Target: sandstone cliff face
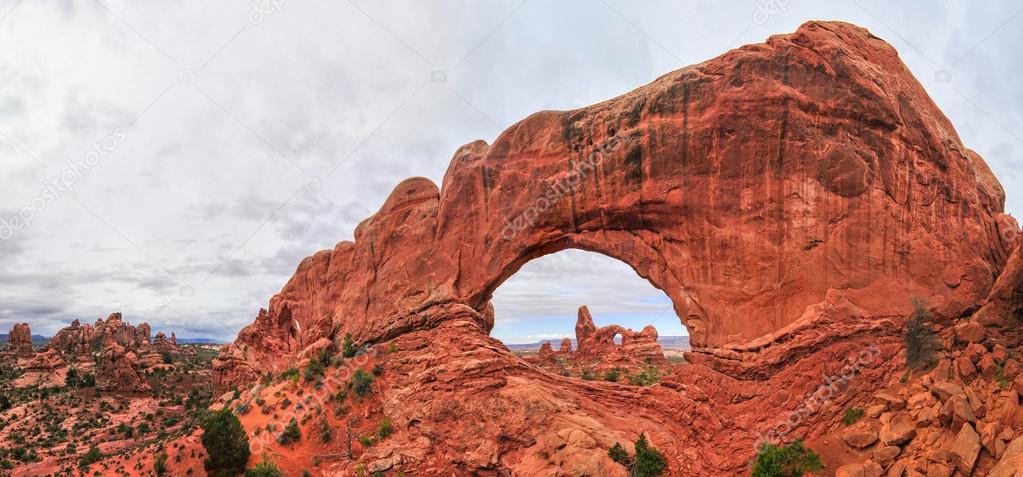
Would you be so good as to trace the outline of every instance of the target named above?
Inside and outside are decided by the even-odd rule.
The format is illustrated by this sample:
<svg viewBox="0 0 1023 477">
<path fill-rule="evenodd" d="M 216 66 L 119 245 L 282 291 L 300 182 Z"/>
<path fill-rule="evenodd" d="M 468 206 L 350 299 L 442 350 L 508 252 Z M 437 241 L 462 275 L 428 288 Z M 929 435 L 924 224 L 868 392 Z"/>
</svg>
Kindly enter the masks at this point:
<svg viewBox="0 0 1023 477">
<path fill-rule="evenodd" d="M 785 429 L 783 437 L 824 435 L 846 407 L 881 389 L 900 366 L 902 322 L 915 298 L 923 298 L 941 323 L 952 324 L 984 305 L 990 315 L 1019 309 L 1018 225 L 1003 211 L 1004 191 L 979 156 L 962 145 L 957 134 L 888 44 L 860 28 L 843 23 L 810 22 L 795 31 L 668 74 L 628 94 L 580 110 L 537 113 L 507 129 L 492 145 L 476 141 L 457 150 L 440 188 L 423 177 L 402 181 L 376 214 L 359 224 L 354 239 L 306 258 L 286 285 L 215 363 L 215 381 L 222 390 L 288 367 L 328 340 L 338 348 L 348 332 L 359 344 L 397 343 L 390 384 L 382 387 L 384 412 L 409 434 L 369 454 L 383 461 L 400 452 L 408 468 L 531 475 L 552 466 L 604 475 L 606 450 L 614 441 L 631 442 L 641 430 L 668 455 L 671 475 L 733 475 L 743 471 L 758 438 Z M 579 248 L 619 258 L 668 295 L 691 336 L 690 364 L 652 387 L 633 388 L 560 377 L 522 362 L 487 335 L 496 320 L 490 294 L 528 260 L 568 248 Z M 656 332 L 644 330 L 633 346 L 641 350 Z M 597 333 L 595 327 L 581 322 L 583 335 Z"/>
<path fill-rule="evenodd" d="M 33 350 L 30 326 L 26 323 L 18 323 L 13 326 L 8 335 L 8 350 L 20 357 L 29 357 L 33 355 Z"/>
<path fill-rule="evenodd" d="M 412 178 L 399 185 L 378 212 L 358 226 L 354 242 L 342 242 L 303 261 L 294 276 L 251 326 L 240 332 L 227 374 L 292 355 L 321 337 L 351 332 L 361 342 L 381 340 L 415 329 L 437 325 L 420 319 L 422 311 L 439 303 L 462 303 L 482 312 L 493 290 L 530 259 L 570 247 L 603 253 L 626 262 L 669 296 L 698 349 L 730 344 L 743 345 L 820 312 L 828 293 L 840 294 L 875 316 L 905 314 L 913 296 L 924 299 L 945 318 L 960 316 L 989 292 L 1012 247 L 1001 229 L 1017 227 L 1003 212 L 1003 190 L 981 158 L 961 144 L 956 132 L 888 45 L 864 30 L 846 24 L 810 22 L 794 33 L 733 50 L 718 58 L 665 75 L 647 86 L 603 103 L 573 111 L 537 113 L 507 129 L 491 146 L 479 140 L 457 150 L 440 189 L 427 179 Z"/>
</svg>

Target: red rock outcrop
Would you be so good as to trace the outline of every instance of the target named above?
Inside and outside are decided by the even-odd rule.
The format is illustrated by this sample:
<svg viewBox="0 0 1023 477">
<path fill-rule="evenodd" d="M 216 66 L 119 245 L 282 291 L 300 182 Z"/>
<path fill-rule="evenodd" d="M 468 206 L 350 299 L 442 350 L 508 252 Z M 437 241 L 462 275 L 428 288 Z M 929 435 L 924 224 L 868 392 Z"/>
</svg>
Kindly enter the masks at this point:
<svg viewBox="0 0 1023 477">
<path fill-rule="evenodd" d="M 17 323 L 12 328 L 9 333 L 7 338 L 9 351 L 21 357 L 30 357 L 34 354 L 32 343 L 31 331 L 28 323 Z"/>
<path fill-rule="evenodd" d="M 648 324 L 642 331 L 638 332 L 616 325 L 611 325 L 597 328 L 587 307 L 582 305 L 578 311 L 576 330 L 577 350 L 573 353 L 580 358 L 595 358 L 616 360 L 633 361 L 650 364 L 665 364 L 666 360 L 657 342 L 658 335 L 656 329 Z M 615 343 L 615 336 L 621 336 L 621 345 Z"/>
<path fill-rule="evenodd" d="M 139 370 L 139 359 L 135 352 L 129 350 L 115 340 L 109 339 L 104 342 L 102 351 L 99 355 L 96 365 L 96 388 L 106 391 L 137 392 L 146 391 L 151 389 Z"/>
<path fill-rule="evenodd" d="M 954 129 L 888 44 L 861 28 L 838 22 L 809 22 L 794 33 L 733 50 L 713 60 L 678 70 L 625 95 L 579 110 L 538 112 L 506 130 L 490 145 L 478 140 L 457 150 L 440 187 L 421 177 L 399 184 L 378 212 L 358 225 L 354 239 L 304 259 L 292 278 L 215 362 L 216 384 L 224 389 L 294 365 L 306 348 L 327 338 L 339 348 L 346 333 L 362 344 L 397 343 L 395 379 L 385 393 L 384 409 L 422 438 L 404 445 L 424 451 L 407 459 L 405 469 L 437 469 L 529 475 L 553 465 L 604 476 L 607 449 L 614 440 L 628 441 L 641 431 L 668 454 L 671 475 L 730 475 L 743 471 L 758 437 L 767 434 L 821 436 L 846 404 L 876 390 L 899 366 L 901 324 L 915 298 L 922 298 L 943 324 L 976 311 L 995 283 L 1017 241 L 1018 225 L 1003 212 L 1004 191 L 981 158 L 962 144 Z M 496 319 L 489 301 L 495 289 L 529 260 L 571 247 L 617 257 L 667 294 L 692 339 L 691 365 L 653 387 L 636 389 L 564 378 L 524 364 L 487 335 Z"/>
<path fill-rule="evenodd" d="M 151 327 L 145 322 L 136 327 L 123 321 L 121 313 L 113 313 L 106 320 L 98 319 L 94 325 L 81 325 L 78 319 L 73 321 L 71 325 L 60 330 L 51 338 L 50 347 L 65 356 L 83 356 L 102 351 L 105 343 L 115 342 L 130 350 L 138 350 L 143 347 L 151 344 Z"/>
</svg>

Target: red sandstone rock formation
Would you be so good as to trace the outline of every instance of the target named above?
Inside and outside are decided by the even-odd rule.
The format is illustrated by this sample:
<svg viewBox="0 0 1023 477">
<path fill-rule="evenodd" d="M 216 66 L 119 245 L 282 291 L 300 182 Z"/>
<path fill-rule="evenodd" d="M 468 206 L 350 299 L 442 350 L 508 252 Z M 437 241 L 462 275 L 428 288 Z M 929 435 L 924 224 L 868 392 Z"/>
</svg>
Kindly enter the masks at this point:
<svg viewBox="0 0 1023 477">
<path fill-rule="evenodd" d="M 13 326 L 8 335 L 8 350 L 20 357 L 29 357 L 33 355 L 32 340 L 30 326 L 26 323 L 18 323 Z"/>
<path fill-rule="evenodd" d="M 981 158 L 962 145 L 954 129 L 887 44 L 859 28 L 815 21 L 795 33 L 731 51 L 718 58 L 665 75 L 649 85 L 603 103 L 574 111 L 537 113 L 506 130 L 492 146 L 478 140 L 457 150 L 440 190 L 431 181 L 416 177 L 400 184 L 377 213 L 358 226 L 354 242 L 343 242 L 304 260 L 291 280 L 226 353 L 222 374 L 254 375 L 251 369 L 292 356 L 321 337 L 350 331 L 359 341 L 375 341 L 436 323 L 422 323 L 422 311 L 439 303 L 463 303 L 482 312 L 493 290 L 528 260 L 569 247 L 597 251 L 623 260 L 670 297 L 697 351 L 713 345 L 742 344 L 820 314 L 829 294 L 839 294 L 876 316 L 906 314 L 911 297 L 922 297 L 942 316 L 955 317 L 969 310 L 990 290 L 1009 253 L 1011 242 L 997 230 L 1011 220 L 1002 213 L 1004 192 Z M 574 183 L 571 195 L 558 187 Z"/>
<path fill-rule="evenodd" d="M 440 188 L 423 177 L 402 181 L 377 213 L 357 226 L 354 240 L 305 258 L 289 282 L 215 363 L 217 385 L 223 389 L 293 365 L 308 347 L 327 339 L 339 347 L 346 332 L 362 345 L 396 341 L 393 378 L 382 402 L 387 415 L 423 439 L 393 438 L 364 458 L 400 452 L 407 469 L 453 469 L 465 474 L 500 469 L 525 476 L 558 465 L 562 471 L 607 476 L 606 449 L 615 441 L 628 442 L 641 430 L 668 455 L 671 475 L 731 475 L 744 471 L 757 438 L 783 424 L 795 436 L 821 436 L 847 404 L 880 388 L 899 367 L 901 323 L 916 296 L 925 300 L 943 324 L 971 313 L 996 288 L 985 308 L 1018 309 L 1018 280 L 996 281 L 1017 241 L 1018 225 L 1003 213 L 1004 191 L 981 158 L 962 144 L 954 129 L 888 44 L 861 28 L 842 23 L 809 22 L 794 33 L 733 50 L 713 60 L 678 70 L 623 96 L 579 110 L 539 112 L 507 129 L 492 145 L 476 141 L 457 150 Z M 623 260 L 669 296 L 693 343 L 689 366 L 648 389 L 584 382 L 544 373 L 521 362 L 487 334 L 495 321 L 490 294 L 528 260 L 568 248 L 596 251 Z M 830 387 L 815 377 L 843 376 L 856 363 L 855 376 L 829 406 L 815 409 L 794 426 L 785 420 Z M 643 344 L 657 333 L 643 330 Z"/>
<path fill-rule="evenodd" d="M 102 351 L 99 355 L 96 367 L 96 385 L 98 389 L 106 391 L 137 392 L 146 391 L 151 389 L 139 370 L 139 360 L 136 353 L 127 349 L 114 339 L 109 339 L 104 342 Z"/>
<path fill-rule="evenodd" d="M 113 313 L 106 320 L 98 319 L 94 325 L 83 325 L 76 319 L 67 327 L 60 330 L 51 338 L 50 347 L 56 350 L 65 356 L 83 356 L 102 351 L 104 344 L 108 342 L 115 342 L 129 350 L 138 350 L 151 343 L 150 333 L 152 328 L 145 322 L 136 327 L 123 321 L 121 313 Z"/>
<path fill-rule="evenodd" d="M 666 360 L 657 342 L 658 335 L 656 329 L 648 324 L 640 333 L 617 325 L 611 325 L 597 328 L 587 307 L 582 305 L 578 311 L 576 331 L 577 350 L 573 353 L 581 358 L 591 358 L 634 361 L 649 364 L 665 364 Z M 621 345 L 615 343 L 615 336 L 621 336 Z"/>
<path fill-rule="evenodd" d="M 549 342 L 543 342 L 538 355 L 539 362 L 553 362 L 559 358 L 575 360 L 592 360 L 596 362 L 641 365 L 663 365 L 668 363 L 657 342 L 658 335 L 656 329 L 648 324 L 640 333 L 617 325 L 611 325 L 598 328 L 594 323 L 587 306 L 581 306 L 578 310 L 576 329 L 576 350 L 572 350 L 571 339 L 563 338 L 557 353 Z M 615 342 L 615 336 L 621 337 L 621 344 Z"/>
<path fill-rule="evenodd" d="M 176 339 L 168 340 L 163 332 L 157 332 L 152 341 L 152 349 L 158 352 L 169 352 L 176 351 Z"/>
</svg>

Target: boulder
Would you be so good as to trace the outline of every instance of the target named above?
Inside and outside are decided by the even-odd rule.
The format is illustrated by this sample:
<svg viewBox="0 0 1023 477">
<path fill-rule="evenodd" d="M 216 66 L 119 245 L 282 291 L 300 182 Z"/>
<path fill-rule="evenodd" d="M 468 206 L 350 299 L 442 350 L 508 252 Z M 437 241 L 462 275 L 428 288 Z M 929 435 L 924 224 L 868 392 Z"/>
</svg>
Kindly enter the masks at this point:
<svg viewBox="0 0 1023 477">
<path fill-rule="evenodd" d="M 872 460 L 876 462 L 884 468 L 888 468 L 901 453 L 901 448 L 897 446 L 886 446 L 876 449 L 872 454 Z"/>
<path fill-rule="evenodd" d="M 865 463 L 856 463 L 844 465 L 836 470 L 835 477 L 881 477 L 884 473 L 884 471 L 880 465 L 873 461 L 869 461 Z"/>
<path fill-rule="evenodd" d="M 962 342 L 969 343 L 978 343 L 983 341 L 986 336 L 986 330 L 981 324 L 971 321 L 966 321 L 955 326 L 954 333 L 957 339 Z"/>
<path fill-rule="evenodd" d="M 857 449 L 862 449 L 870 446 L 878 441 L 878 434 L 876 430 L 865 421 L 862 420 L 845 429 L 842 434 L 843 441 L 852 448 Z"/>
<path fill-rule="evenodd" d="M 900 446 L 905 444 L 912 440 L 916 435 L 917 430 L 914 421 L 908 412 L 903 411 L 894 414 L 889 422 L 883 424 L 878 437 L 884 446 Z"/>
<path fill-rule="evenodd" d="M 987 477 L 1023 477 L 1023 435 L 1012 441 L 1005 449 L 996 465 L 991 470 Z"/>
<path fill-rule="evenodd" d="M 981 446 L 980 442 L 980 438 L 971 424 L 964 424 L 958 433 L 950 449 L 952 460 L 958 470 L 965 475 L 970 475 L 977 460 Z"/>
</svg>

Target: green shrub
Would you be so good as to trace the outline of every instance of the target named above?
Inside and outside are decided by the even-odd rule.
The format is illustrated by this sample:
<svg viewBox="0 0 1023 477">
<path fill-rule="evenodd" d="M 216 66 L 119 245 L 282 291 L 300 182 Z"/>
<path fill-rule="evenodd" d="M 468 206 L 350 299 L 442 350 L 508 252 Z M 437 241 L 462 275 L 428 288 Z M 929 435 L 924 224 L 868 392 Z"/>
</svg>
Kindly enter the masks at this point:
<svg viewBox="0 0 1023 477">
<path fill-rule="evenodd" d="M 655 384 L 659 381 L 659 372 L 657 368 L 649 367 L 642 372 L 630 375 L 629 380 L 629 384 L 636 386 L 649 386 Z"/>
<path fill-rule="evenodd" d="M 385 418 L 379 423 L 378 430 L 378 434 L 381 439 L 387 438 L 389 436 L 393 433 L 393 427 L 390 418 Z"/>
<path fill-rule="evenodd" d="M 846 410 L 842 421 L 844 425 L 849 426 L 857 422 L 862 418 L 864 414 L 864 409 L 855 407 L 851 407 Z"/>
<path fill-rule="evenodd" d="M 264 454 L 262 461 L 259 463 L 252 469 L 245 471 L 245 477 L 283 477 L 283 474 L 273 461 L 272 461 Z"/>
<path fill-rule="evenodd" d="M 645 435 L 641 433 L 639 439 L 635 444 L 636 455 L 634 464 L 635 468 L 635 476 L 640 477 L 653 477 L 660 476 L 668 466 L 665 457 L 657 450 L 649 446 L 647 441 Z"/>
<path fill-rule="evenodd" d="M 318 429 L 320 443 L 325 444 L 330 443 L 333 439 L 333 430 L 329 423 L 325 418 L 320 423 Z"/>
<path fill-rule="evenodd" d="M 372 391 L 372 385 L 374 380 L 373 376 L 361 368 L 358 368 L 354 373 L 350 382 L 351 389 L 359 396 L 364 396 Z"/>
<path fill-rule="evenodd" d="M 802 440 L 796 440 L 786 445 L 778 447 L 766 441 L 759 449 L 757 455 L 752 465 L 752 477 L 800 477 L 807 473 L 822 470 L 824 466 L 819 457 L 809 448 L 804 446 Z"/>
<path fill-rule="evenodd" d="M 292 382 L 296 382 L 299 375 L 298 369 L 294 368 L 290 368 L 281 373 L 280 378 L 282 380 L 291 380 Z"/>
<path fill-rule="evenodd" d="M 591 369 L 585 369 L 581 371 L 581 378 L 588 381 L 592 381 L 596 379 L 596 375 L 594 371 Z"/>
<path fill-rule="evenodd" d="M 911 369 L 926 369 L 937 363 L 936 352 L 939 348 L 938 339 L 928 323 L 932 319 L 930 314 L 919 300 L 914 300 L 914 312 L 909 321 L 903 337 L 905 352 L 906 365 Z"/>
<path fill-rule="evenodd" d="M 342 349 L 342 353 L 343 357 L 348 358 L 354 357 L 356 355 L 358 348 L 354 342 L 350 333 L 346 333 L 344 337 Z"/>
<path fill-rule="evenodd" d="M 159 453 L 155 459 L 153 466 L 153 471 L 156 476 L 163 476 L 167 473 L 166 461 L 168 457 L 166 453 Z"/>
<path fill-rule="evenodd" d="M 102 459 L 102 455 L 97 447 L 94 443 L 85 454 L 80 458 L 79 463 L 79 467 L 84 468 Z"/>
<path fill-rule="evenodd" d="M 667 468 L 667 462 L 664 456 L 658 451 L 650 446 L 645 436 L 642 432 L 634 445 L 635 453 L 635 459 L 630 459 L 627 453 L 620 443 L 616 443 L 608 452 L 609 457 L 615 462 L 625 466 L 629 471 L 630 477 L 656 477 L 662 475 Z"/>
<path fill-rule="evenodd" d="M 620 378 L 620 371 L 616 368 L 606 371 L 604 377 L 605 381 L 612 382 L 618 382 Z"/>
<path fill-rule="evenodd" d="M 373 366 L 373 367 L 371 371 L 374 376 L 379 376 L 383 374 L 384 370 L 384 368 L 382 364 L 378 363 Z"/>
<path fill-rule="evenodd" d="M 620 443 L 616 442 L 612 448 L 608 452 L 609 457 L 615 462 L 627 467 L 631 465 L 631 461 L 626 450 L 622 447 Z"/>
<path fill-rule="evenodd" d="M 203 432 L 201 440 L 208 456 L 204 463 L 204 467 L 210 477 L 235 477 L 243 472 L 250 453 L 248 438 L 238 419 L 228 407 L 217 411 L 209 413 L 202 422 Z"/>
<path fill-rule="evenodd" d="M 280 444 L 286 444 L 297 441 L 301 439 L 301 431 L 299 428 L 297 420 L 293 417 L 285 427 L 277 439 Z"/>
</svg>

